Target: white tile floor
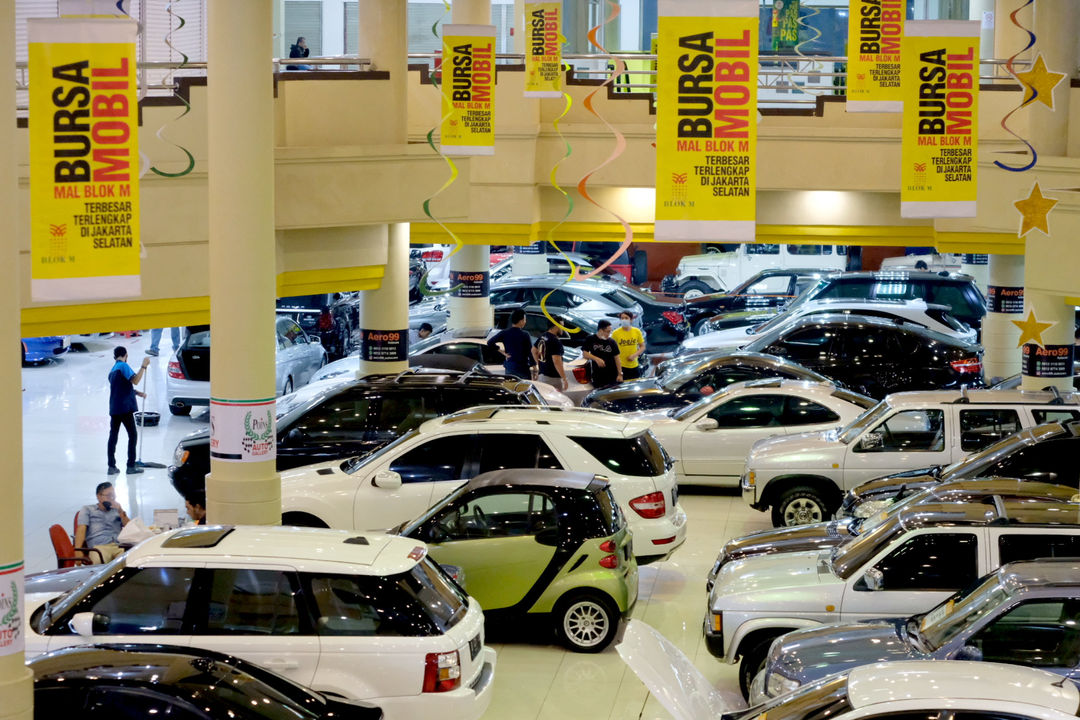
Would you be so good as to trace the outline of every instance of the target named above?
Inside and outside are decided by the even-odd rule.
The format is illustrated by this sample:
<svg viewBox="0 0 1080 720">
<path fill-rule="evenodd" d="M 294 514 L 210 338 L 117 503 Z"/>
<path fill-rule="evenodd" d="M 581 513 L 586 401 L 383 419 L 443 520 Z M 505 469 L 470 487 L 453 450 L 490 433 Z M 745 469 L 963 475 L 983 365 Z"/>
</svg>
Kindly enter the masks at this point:
<svg viewBox="0 0 1080 720">
<path fill-rule="evenodd" d="M 155 508 L 178 508 L 183 515 L 183 502 L 170 485 L 165 469 L 148 469 L 143 475 L 106 477 L 105 447 L 108 431 L 108 385 L 106 380 L 115 344 L 127 345 L 133 366 L 140 361 L 149 343 L 149 335 L 133 338 L 111 338 L 86 341 L 87 352 L 72 352 L 46 365 L 23 369 L 25 559 L 28 573 L 55 567 L 55 558 L 48 537 L 48 526 L 58 522 L 68 529 L 78 508 L 93 501 L 95 485 L 110 478 L 117 487 L 117 497 L 131 516 L 140 516 L 149 524 Z M 495 645 L 499 655 L 493 702 L 484 720 L 589 720 L 669 717 L 611 648 L 598 655 L 569 654 L 557 646 L 522 642 Z M 700 629 L 705 603 L 704 578 L 724 539 L 769 526 L 767 516 L 748 509 L 734 492 L 712 492 L 683 488 L 682 501 L 689 517 L 688 539 L 670 560 L 641 568 L 639 599 L 632 615 L 650 623 L 681 648 L 712 681 L 728 690 L 738 688 L 734 667 L 719 664 L 705 649 Z M 171 417 L 164 400 L 165 375 L 170 345 L 166 332 L 159 357 L 153 358 L 147 378 L 147 409 L 162 413 L 162 425 L 144 430 L 142 459 L 168 465 L 177 441 L 187 433 L 207 427 L 206 411 L 196 411 L 192 417 Z M 122 466 L 125 439 L 122 431 L 118 455 Z"/>
</svg>

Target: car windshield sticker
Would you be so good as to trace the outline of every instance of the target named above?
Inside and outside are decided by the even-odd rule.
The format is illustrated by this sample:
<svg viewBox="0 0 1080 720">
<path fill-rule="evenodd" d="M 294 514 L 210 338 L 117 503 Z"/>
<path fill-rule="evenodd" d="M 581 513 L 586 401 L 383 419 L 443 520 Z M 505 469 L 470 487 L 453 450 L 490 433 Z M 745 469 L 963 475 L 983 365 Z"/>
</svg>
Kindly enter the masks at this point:
<svg viewBox="0 0 1080 720">
<path fill-rule="evenodd" d="M 925 615 L 920 625 L 920 631 L 924 631 L 932 625 L 937 623 L 951 614 L 954 608 L 954 600 L 949 600 L 948 602 L 940 606 L 931 612 Z"/>
</svg>

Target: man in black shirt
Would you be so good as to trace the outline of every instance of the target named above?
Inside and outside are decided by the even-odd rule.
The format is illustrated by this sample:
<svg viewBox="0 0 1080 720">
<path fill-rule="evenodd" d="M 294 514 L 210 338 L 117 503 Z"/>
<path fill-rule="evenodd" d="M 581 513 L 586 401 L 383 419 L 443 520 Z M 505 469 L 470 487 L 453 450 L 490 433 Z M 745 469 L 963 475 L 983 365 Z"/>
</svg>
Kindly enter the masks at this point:
<svg viewBox="0 0 1080 720">
<path fill-rule="evenodd" d="M 546 332 L 539 338 L 533 348 L 533 356 L 539 364 L 539 380 L 552 385 L 558 390 L 565 391 L 568 387 L 568 381 L 563 361 L 564 348 L 560 338 L 561 328 L 553 321 Z"/>
<path fill-rule="evenodd" d="M 507 375 L 528 379 L 535 375 L 536 362 L 532 353 L 532 339 L 524 329 L 526 316 L 522 308 L 516 308 L 511 315 L 511 326 L 497 333 L 488 340 L 488 346 L 502 353 L 505 358 L 504 363 L 504 370 Z"/>
<path fill-rule="evenodd" d="M 584 357 L 590 361 L 591 379 L 592 385 L 596 388 L 600 388 L 623 382 L 619 346 L 612 338 L 612 326 L 609 320 L 599 320 L 597 333 L 588 337 L 582 347 Z"/>
</svg>

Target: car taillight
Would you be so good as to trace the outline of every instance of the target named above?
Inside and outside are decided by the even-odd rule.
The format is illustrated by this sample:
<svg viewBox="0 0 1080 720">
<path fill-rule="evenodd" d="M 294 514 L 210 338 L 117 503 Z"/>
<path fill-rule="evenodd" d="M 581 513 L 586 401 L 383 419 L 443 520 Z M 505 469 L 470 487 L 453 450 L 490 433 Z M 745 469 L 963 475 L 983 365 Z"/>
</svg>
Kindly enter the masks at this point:
<svg viewBox="0 0 1080 720">
<path fill-rule="evenodd" d="M 168 376 L 175 379 L 185 379 L 185 376 L 178 361 L 174 360 L 169 362 L 167 370 Z"/>
<path fill-rule="evenodd" d="M 576 381 L 581 384 L 586 384 L 588 380 L 587 375 L 587 370 L 585 366 L 578 366 L 573 369 L 573 374 Z"/>
<path fill-rule="evenodd" d="M 430 250 L 422 253 L 421 257 L 424 261 L 429 262 L 440 262 L 443 258 L 443 252 L 440 250 Z"/>
<path fill-rule="evenodd" d="M 332 319 L 330 313 L 327 311 L 323 311 L 320 316 L 317 323 L 317 326 L 320 331 L 330 330 L 332 326 Z"/>
<path fill-rule="evenodd" d="M 980 358 L 976 357 L 974 358 L 967 358 L 949 362 L 952 369 L 959 373 L 965 374 L 970 373 L 981 373 L 982 369 L 982 364 Z"/>
<path fill-rule="evenodd" d="M 618 567 L 618 560 L 617 556 L 612 554 L 613 555 L 608 555 L 600 559 L 599 564 L 603 567 L 607 569 L 614 569 Z"/>
<path fill-rule="evenodd" d="M 643 518 L 650 519 L 664 517 L 666 510 L 666 504 L 663 492 L 656 491 L 636 498 L 630 501 L 630 507 Z"/>
<path fill-rule="evenodd" d="M 459 654 L 457 650 L 446 653 L 426 653 L 423 687 L 422 693 L 430 693 L 446 692 L 456 689 L 460 684 L 461 671 L 460 666 Z"/>
<path fill-rule="evenodd" d="M 660 314 L 667 320 L 674 325 L 681 325 L 684 321 L 684 317 L 681 313 L 673 311 L 665 311 Z"/>
<path fill-rule="evenodd" d="M 599 548 L 602 552 L 610 554 L 615 552 L 616 546 L 613 540 L 609 540 L 600 544 Z"/>
</svg>

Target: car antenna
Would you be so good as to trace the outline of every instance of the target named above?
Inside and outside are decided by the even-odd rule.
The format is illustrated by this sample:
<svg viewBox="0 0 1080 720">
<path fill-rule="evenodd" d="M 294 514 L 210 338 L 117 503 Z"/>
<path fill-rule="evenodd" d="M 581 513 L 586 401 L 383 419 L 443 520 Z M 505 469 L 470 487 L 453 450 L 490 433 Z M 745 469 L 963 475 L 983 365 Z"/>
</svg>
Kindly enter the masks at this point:
<svg viewBox="0 0 1080 720">
<path fill-rule="evenodd" d="M 1080 668 L 1073 667 L 1069 670 L 1060 680 L 1050 684 L 1055 687 L 1062 688 L 1065 682 L 1069 680 L 1073 680 L 1075 675 L 1080 671 Z"/>
<path fill-rule="evenodd" d="M 1060 405 L 1064 404 L 1064 400 L 1056 386 L 1052 385 L 1048 388 L 1053 395 L 1055 399 L 1051 400 L 1049 404 L 1056 405 Z"/>
</svg>

